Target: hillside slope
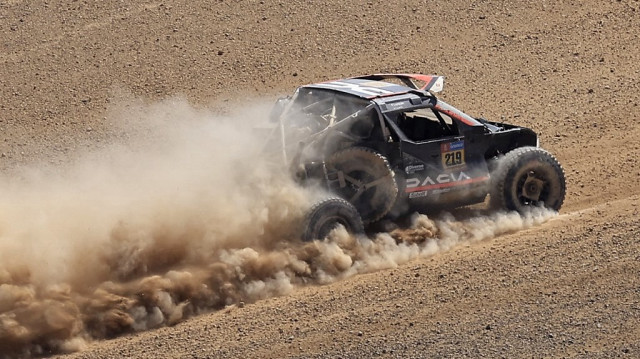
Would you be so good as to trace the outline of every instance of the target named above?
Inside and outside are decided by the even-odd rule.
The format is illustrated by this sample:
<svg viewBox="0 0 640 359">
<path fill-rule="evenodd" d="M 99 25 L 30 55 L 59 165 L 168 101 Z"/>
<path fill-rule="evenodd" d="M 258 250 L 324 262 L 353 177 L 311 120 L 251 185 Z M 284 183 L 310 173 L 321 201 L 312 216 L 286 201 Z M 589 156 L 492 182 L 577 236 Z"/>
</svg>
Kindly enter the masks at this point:
<svg viewBox="0 0 640 359">
<path fill-rule="evenodd" d="M 530 127 L 541 135 L 541 145 L 555 154 L 564 166 L 568 182 L 568 196 L 560 216 L 544 224 L 414 260 L 395 268 L 356 276 L 327 285 L 299 287 L 290 294 L 196 316 L 177 325 L 89 343 L 89 347 L 68 357 L 187 357 L 445 357 L 640 356 L 640 314 L 640 161 L 640 2 L 631 0 L 538 2 L 516 1 L 445 2 L 401 1 L 368 2 L 320 1 L 138 1 L 133 4 L 112 0 L 97 3 L 53 0 L 37 3 L 17 0 L 0 2 L 0 166 L 7 177 L 24 166 L 44 162 L 62 166 L 80 154 L 97 150 L 128 137 L 112 113 L 124 103 L 135 101 L 151 104 L 179 97 L 188 101 L 190 109 L 213 108 L 215 113 L 229 113 L 231 107 L 251 107 L 252 101 L 268 102 L 304 83 L 373 72 L 422 72 L 446 75 L 445 100 L 474 115 Z"/>
</svg>

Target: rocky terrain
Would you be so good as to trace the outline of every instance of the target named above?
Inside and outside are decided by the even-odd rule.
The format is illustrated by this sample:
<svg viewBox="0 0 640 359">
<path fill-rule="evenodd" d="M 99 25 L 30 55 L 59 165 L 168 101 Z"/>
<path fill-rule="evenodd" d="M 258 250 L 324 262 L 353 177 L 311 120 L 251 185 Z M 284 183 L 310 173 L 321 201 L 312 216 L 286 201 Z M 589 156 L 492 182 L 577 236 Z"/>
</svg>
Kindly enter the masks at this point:
<svg viewBox="0 0 640 359">
<path fill-rule="evenodd" d="M 0 1 L 0 162 L 4 178 L 36 163 L 63 166 L 81 153 L 96 151 L 127 136 L 111 114 L 124 100 L 154 103 L 177 97 L 194 107 L 224 113 L 256 102 L 266 103 L 304 83 L 376 72 L 419 72 L 446 75 L 444 99 L 471 114 L 533 128 L 541 137 L 541 145 L 556 155 L 566 170 L 568 192 L 561 214 L 546 223 L 476 241 L 466 241 L 451 249 L 324 285 L 298 286 L 286 294 L 202 313 L 174 325 L 89 342 L 67 358 L 167 357 L 354 358 L 370 357 L 411 358 L 436 357 L 640 357 L 640 2 L 636 0 L 604 1 L 395 1 L 259 1 L 255 0 L 185 1 L 7 1 Z"/>
</svg>

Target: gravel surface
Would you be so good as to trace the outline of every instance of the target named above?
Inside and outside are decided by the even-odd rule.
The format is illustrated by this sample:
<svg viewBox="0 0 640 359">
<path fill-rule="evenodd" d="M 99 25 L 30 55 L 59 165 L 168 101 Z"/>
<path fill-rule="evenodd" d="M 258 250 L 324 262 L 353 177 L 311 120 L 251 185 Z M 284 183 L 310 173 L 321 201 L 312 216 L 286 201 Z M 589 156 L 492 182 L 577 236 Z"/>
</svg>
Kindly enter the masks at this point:
<svg viewBox="0 0 640 359">
<path fill-rule="evenodd" d="M 530 1 L 334 1 L 180 0 L 168 2 L 107 0 L 99 2 L 51 0 L 40 2 L 11 0 L 0 2 L 0 168 L 7 174 L 23 165 L 37 162 L 66 163 L 78 153 L 100 148 L 124 135 L 110 120 L 109 110 L 123 98 L 136 98 L 151 102 L 179 96 L 195 105 L 223 112 L 232 104 L 271 100 L 301 84 L 374 72 L 419 72 L 446 75 L 444 99 L 471 114 L 533 128 L 541 137 L 541 145 L 555 154 L 565 168 L 568 184 L 567 198 L 560 216 L 543 225 L 413 261 L 393 269 L 355 276 L 329 285 L 300 287 L 290 294 L 198 315 L 176 325 L 89 343 L 89 347 L 66 358 L 174 357 L 189 358 L 327 358 L 594 357 L 640 357 L 640 86 L 640 1 Z"/>
</svg>

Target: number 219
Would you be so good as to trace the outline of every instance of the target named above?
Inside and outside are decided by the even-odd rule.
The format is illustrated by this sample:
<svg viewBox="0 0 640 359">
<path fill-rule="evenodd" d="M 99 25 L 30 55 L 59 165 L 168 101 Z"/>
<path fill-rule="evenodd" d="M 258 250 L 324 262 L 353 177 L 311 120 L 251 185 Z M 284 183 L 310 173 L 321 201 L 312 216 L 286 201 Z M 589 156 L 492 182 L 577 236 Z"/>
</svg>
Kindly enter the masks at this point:
<svg viewBox="0 0 640 359">
<path fill-rule="evenodd" d="M 455 151 L 451 152 L 448 152 L 443 154 L 444 156 L 443 160 L 445 167 L 448 167 L 462 165 L 464 162 L 463 156 L 463 152 L 461 151 Z"/>
</svg>

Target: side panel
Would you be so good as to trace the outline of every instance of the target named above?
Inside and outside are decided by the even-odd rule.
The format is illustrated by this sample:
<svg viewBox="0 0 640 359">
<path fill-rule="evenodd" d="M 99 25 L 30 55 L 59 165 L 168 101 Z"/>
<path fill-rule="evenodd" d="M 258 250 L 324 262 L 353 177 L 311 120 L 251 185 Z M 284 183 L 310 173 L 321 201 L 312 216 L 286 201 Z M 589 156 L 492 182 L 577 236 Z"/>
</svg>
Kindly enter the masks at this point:
<svg viewBox="0 0 640 359">
<path fill-rule="evenodd" d="M 404 195 L 411 202 L 415 202 L 435 204 L 446 204 L 452 201 L 464 200 L 480 196 L 484 197 L 489 179 L 489 174 L 486 162 L 483 155 L 477 153 L 470 148 L 470 144 L 463 135 L 431 141 L 420 142 L 402 141 L 401 146 L 403 156 L 405 180 Z"/>
</svg>

